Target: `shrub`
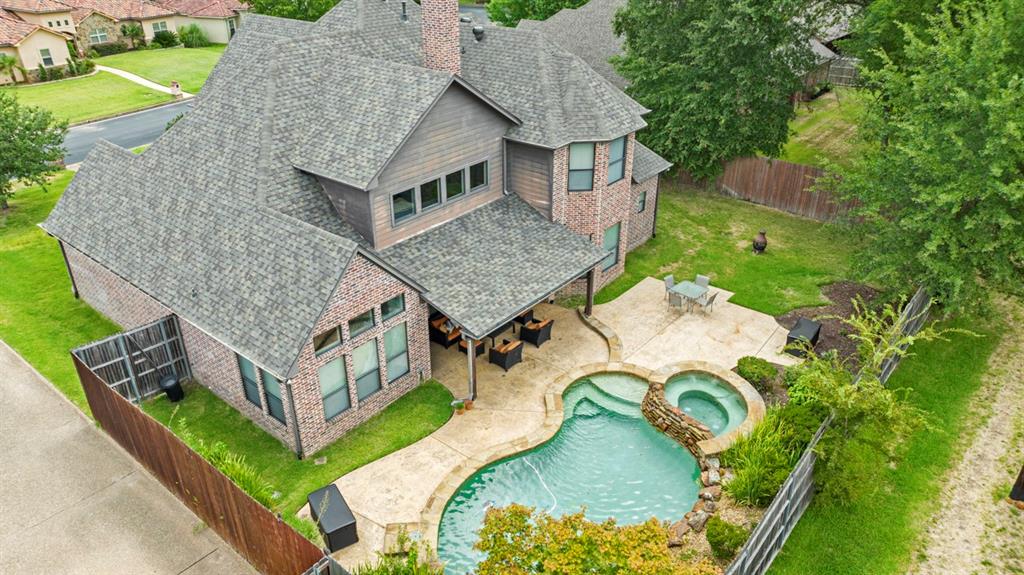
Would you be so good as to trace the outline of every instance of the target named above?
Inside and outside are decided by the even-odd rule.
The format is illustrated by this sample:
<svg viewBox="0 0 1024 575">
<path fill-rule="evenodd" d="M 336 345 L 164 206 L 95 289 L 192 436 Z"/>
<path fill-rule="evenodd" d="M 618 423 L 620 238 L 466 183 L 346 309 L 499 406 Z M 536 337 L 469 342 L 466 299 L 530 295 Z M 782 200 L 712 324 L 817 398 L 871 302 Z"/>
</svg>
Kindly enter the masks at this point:
<svg viewBox="0 0 1024 575">
<path fill-rule="evenodd" d="M 179 121 L 184 117 L 184 113 L 179 113 L 170 120 L 169 120 L 165 126 L 165 132 L 169 130 Z"/>
<path fill-rule="evenodd" d="M 53 81 L 62 79 L 64 76 L 64 70 L 59 67 L 53 67 L 47 70 L 48 76 L 48 80 Z"/>
<path fill-rule="evenodd" d="M 156 33 L 153 38 L 153 42 L 161 47 L 166 48 L 177 46 L 179 43 L 178 35 L 173 32 L 168 30 L 163 30 Z"/>
<path fill-rule="evenodd" d="M 202 28 L 195 24 L 190 24 L 179 28 L 178 33 L 181 43 L 186 47 L 193 48 L 209 46 L 211 44 Z"/>
<path fill-rule="evenodd" d="M 771 363 L 763 359 L 751 356 L 747 356 L 739 359 L 737 366 L 737 373 L 752 384 L 758 391 L 763 392 L 767 391 L 770 387 L 777 374 L 776 369 Z"/>
<path fill-rule="evenodd" d="M 90 59 L 85 59 L 80 61 L 80 74 L 86 74 L 92 72 L 95 68 L 96 64 Z"/>
<path fill-rule="evenodd" d="M 101 55 L 95 48 L 91 48 L 88 52 L 87 54 L 88 58 L 92 59 L 100 57 Z"/>
<path fill-rule="evenodd" d="M 38 67 L 37 73 L 38 81 L 40 82 L 44 82 L 48 80 L 48 72 L 46 68 L 40 63 Z"/>
<path fill-rule="evenodd" d="M 124 42 L 119 41 L 95 45 L 90 52 L 90 57 L 101 57 L 126 52 L 128 48 Z M 96 52 L 96 56 L 92 56 L 92 52 Z"/>
<path fill-rule="evenodd" d="M 730 523 L 716 516 L 712 516 L 708 521 L 706 527 L 706 536 L 713 554 L 717 559 L 725 561 L 731 560 L 749 537 L 750 531 L 742 526 Z"/>
<path fill-rule="evenodd" d="M 426 560 L 431 556 L 430 549 L 425 545 L 411 544 L 409 538 L 404 532 L 399 532 L 398 547 L 407 550 L 407 554 L 403 557 L 383 555 L 379 556 L 376 562 L 359 565 L 353 571 L 353 575 L 444 575 L 444 569 L 440 567 L 435 567 L 420 559 L 421 553 Z"/>
</svg>

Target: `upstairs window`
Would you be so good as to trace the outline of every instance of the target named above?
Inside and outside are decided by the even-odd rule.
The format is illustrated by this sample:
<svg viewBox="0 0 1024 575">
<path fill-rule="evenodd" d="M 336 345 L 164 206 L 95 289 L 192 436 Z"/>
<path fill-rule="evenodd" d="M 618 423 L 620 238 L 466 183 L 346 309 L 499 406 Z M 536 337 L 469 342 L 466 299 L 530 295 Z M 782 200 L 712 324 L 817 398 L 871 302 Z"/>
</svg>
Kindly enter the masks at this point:
<svg viewBox="0 0 1024 575">
<path fill-rule="evenodd" d="M 469 169 L 470 190 L 475 191 L 488 185 L 488 161 L 484 161 L 473 165 Z"/>
<path fill-rule="evenodd" d="M 460 170 L 449 174 L 445 177 L 445 193 L 446 199 L 451 199 L 459 197 L 465 193 L 464 170 Z"/>
<path fill-rule="evenodd" d="M 441 203 L 441 187 L 440 180 L 436 179 L 425 183 L 420 186 L 420 209 L 425 210 L 429 209 Z"/>
<path fill-rule="evenodd" d="M 407 219 L 415 215 L 416 213 L 415 189 L 409 189 L 392 196 L 392 210 L 394 222 L 398 223 Z"/>
<path fill-rule="evenodd" d="M 262 407 L 259 392 L 259 385 L 257 379 L 257 370 L 254 364 L 250 361 L 238 354 L 237 359 L 243 385 L 244 395 L 249 402 L 258 407 Z"/>
<path fill-rule="evenodd" d="M 400 294 L 392 298 L 383 303 L 381 308 L 382 310 L 382 321 L 385 321 L 403 312 L 405 308 L 404 301 L 404 294 Z"/>
<path fill-rule="evenodd" d="M 353 338 L 362 333 L 372 328 L 375 324 L 373 309 L 371 309 L 350 320 L 349 325 L 350 337 Z"/>
<path fill-rule="evenodd" d="M 569 159 L 568 190 L 573 191 L 588 191 L 593 189 L 594 171 L 594 143 L 574 143 L 569 145 Z"/>
<path fill-rule="evenodd" d="M 616 182 L 624 178 L 625 172 L 626 137 L 624 136 L 609 142 L 608 179 L 609 184 Z"/>
<path fill-rule="evenodd" d="M 335 327 L 314 337 L 313 343 L 315 355 L 319 356 L 337 347 L 341 342 L 341 335 L 339 327 Z"/>
<path fill-rule="evenodd" d="M 108 36 L 106 30 L 100 29 L 95 29 L 89 32 L 89 40 L 90 44 L 97 44 L 104 43 L 108 41 Z"/>
<path fill-rule="evenodd" d="M 40 53 L 41 61 L 44 66 L 54 66 L 54 61 L 51 54 L 50 49 L 40 49 Z"/>
<path fill-rule="evenodd" d="M 280 422 L 286 425 L 286 419 L 283 405 L 280 380 L 264 370 L 261 370 L 261 373 L 267 405 L 269 415 Z"/>
</svg>

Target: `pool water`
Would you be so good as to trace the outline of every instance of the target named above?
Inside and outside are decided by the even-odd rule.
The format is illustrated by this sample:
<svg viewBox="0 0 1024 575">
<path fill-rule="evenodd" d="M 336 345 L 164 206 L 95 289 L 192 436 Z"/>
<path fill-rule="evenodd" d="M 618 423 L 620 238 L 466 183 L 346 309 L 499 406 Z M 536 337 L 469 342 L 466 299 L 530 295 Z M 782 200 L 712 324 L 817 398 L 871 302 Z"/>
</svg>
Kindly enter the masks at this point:
<svg viewBox="0 0 1024 575">
<path fill-rule="evenodd" d="M 679 407 L 683 412 L 707 425 L 715 437 L 727 433 L 743 422 L 747 414 L 746 402 L 733 387 L 710 374 L 695 372 L 673 376 L 667 383 L 665 387 L 666 400 L 671 404 Z"/>
<path fill-rule="evenodd" d="M 622 374 L 598 374 L 574 384 L 563 395 L 565 418 L 561 427 L 552 439 L 536 448 L 485 466 L 463 483 L 449 502 L 440 523 L 438 552 L 448 575 L 461 575 L 473 571 L 484 555 L 473 549 L 487 507 L 518 503 L 535 507 L 557 516 L 578 511 L 584 505 L 588 519 L 599 522 L 614 516 L 620 524 L 642 523 L 652 516 L 662 520 L 677 520 L 692 508 L 698 493 L 699 466 L 691 454 L 678 444 L 649 425 L 640 413 L 639 404 L 647 388 L 646 381 Z"/>
</svg>

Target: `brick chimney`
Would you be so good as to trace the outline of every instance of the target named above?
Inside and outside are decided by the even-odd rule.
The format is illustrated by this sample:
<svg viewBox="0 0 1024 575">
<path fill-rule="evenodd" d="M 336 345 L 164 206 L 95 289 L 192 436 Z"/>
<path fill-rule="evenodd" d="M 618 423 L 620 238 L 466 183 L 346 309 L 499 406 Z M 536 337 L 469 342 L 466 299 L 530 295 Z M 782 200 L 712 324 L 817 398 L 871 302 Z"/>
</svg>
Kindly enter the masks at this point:
<svg viewBox="0 0 1024 575">
<path fill-rule="evenodd" d="M 424 66 L 433 69 L 457 74 L 461 74 L 461 54 L 459 40 L 459 21 L 458 0 L 421 0 L 421 27 L 423 60 Z"/>
</svg>

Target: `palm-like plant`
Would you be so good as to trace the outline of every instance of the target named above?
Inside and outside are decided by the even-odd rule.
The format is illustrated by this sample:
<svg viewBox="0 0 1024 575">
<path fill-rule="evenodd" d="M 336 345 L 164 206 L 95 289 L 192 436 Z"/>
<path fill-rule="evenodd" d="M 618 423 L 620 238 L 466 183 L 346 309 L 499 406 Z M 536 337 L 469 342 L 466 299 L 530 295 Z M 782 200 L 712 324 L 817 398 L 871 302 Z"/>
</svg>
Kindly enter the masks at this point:
<svg viewBox="0 0 1024 575">
<path fill-rule="evenodd" d="M 132 49 L 137 48 L 140 44 L 144 42 L 144 31 L 140 24 L 132 23 L 128 23 L 121 26 L 122 37 L 123 36 L 131 41 Z"/>
<path fill-rule="evenodd" d="M 19 64 L 17 59 L 13 56 L 5 54 L 0 54 L 0 77 L 7 76 L 11 78 L 12 82 L 17 82 L 14 73 L 16 70 L 21 72 L 23 77 L 26 77 L 25 69 Z"/>
</svg>

